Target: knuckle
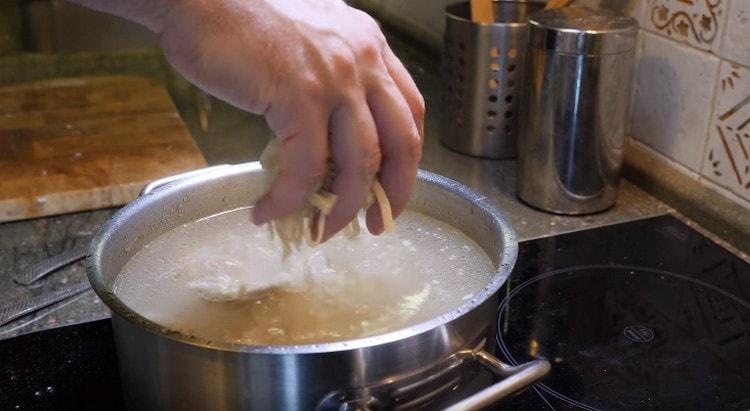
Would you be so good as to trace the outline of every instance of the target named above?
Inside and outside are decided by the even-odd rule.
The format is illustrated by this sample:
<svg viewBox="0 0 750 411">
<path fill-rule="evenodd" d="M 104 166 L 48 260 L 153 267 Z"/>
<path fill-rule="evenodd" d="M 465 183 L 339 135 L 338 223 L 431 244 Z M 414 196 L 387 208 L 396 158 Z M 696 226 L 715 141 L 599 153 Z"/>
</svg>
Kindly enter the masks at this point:
<svg viewBox="0 0 750 411">
<path fill-rule="evenodd" d="M 365 149 L 363 153 L 363 159 L 358 165 L 355 171 L 358 178 L 365 182 L 369 182 L 376 175 L 380 168 L 381 164 L 381 154 L 379 149 L 375 143 Z"/>
<path fill-rule="evenodd" d="M 341 50 L 333 51 L 331 58 L 333 69 L 333 73 L 335 73 L 336 77 L 347 79 L 355 78 L 356 72 L 356 64 L 354 56 L 351 52 Z"/>
<path fill-rule="evenodd" d="M 326 176 L 327 169 L 325 164 L 323 163 L 317 164 L 312 165 L 306 170 L 302 173 L 299 173 L 296 177 L 302 188 L 309 191 L 313 191 L 323 180 Z"/>
<path fill-rule="evenodd" d="M 424 118 L 426 111 L 426 107 L 424 98 L 421 94 L 417 92 L 412 102 L 411 107 L 413 114 L 415 118 Z"/>
<path fill-rule="evenodd" d="M 326 89 L 321 79 L 315 76 L 306 76 L 301 80 L 301 84 L 300 88 L 303 93 L 310 98 L 314 100 L 319 101 L 323 99 L 325 95 Z"/>
<path fill-rule="evenodd" d="M 369 40 L 362 42 L 358 49 L 358 57 L 362 62 L 366 64 L 370 64 L 378 60 L 380 56 L 381 52 L 381 46 L 375 41 Z"/>
<path fill-rule="evenodd" d="M 404 140 L 403 147 L 403 155 L 407 161 L 416 164 L 420 162 L 422 155 L 422 146 L 421 139 L 416 128 L 413 128 L 408 137 Z"/>
</svg>

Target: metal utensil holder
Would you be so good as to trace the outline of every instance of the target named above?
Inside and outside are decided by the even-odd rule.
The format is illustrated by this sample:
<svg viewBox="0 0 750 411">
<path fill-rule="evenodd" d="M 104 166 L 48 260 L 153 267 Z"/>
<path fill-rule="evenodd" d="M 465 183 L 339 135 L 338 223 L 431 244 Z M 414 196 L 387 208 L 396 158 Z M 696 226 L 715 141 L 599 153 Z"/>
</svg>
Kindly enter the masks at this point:
<svg viewBox="0 0 750 411">
<path fill-rule="evenodd" d="M 446 26 L 442 63 L 443 83 L 442 108 L 443 129 L 442 141 L 445 146 L 460 153 L 491 159 L 512 158 L 516 156 L 516 141 L 518 125 L 519 98 L 523 81 L 527 36 L 526 18 L 529 13 L 541 9 L 543 5 L 532 2 L 495 0 L 493 4 L 496 23 L 486 24 L 470 21 L 470 3 L 464 2 L 451 5 L 445 8 Z"/>
</svg>

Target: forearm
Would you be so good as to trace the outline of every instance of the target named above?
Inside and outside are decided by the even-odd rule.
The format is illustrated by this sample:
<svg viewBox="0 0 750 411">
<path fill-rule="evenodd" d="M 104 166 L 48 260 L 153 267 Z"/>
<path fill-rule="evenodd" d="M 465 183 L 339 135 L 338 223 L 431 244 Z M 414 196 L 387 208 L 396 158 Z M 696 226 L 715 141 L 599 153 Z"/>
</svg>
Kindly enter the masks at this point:
<svg viewBox="0 0 750 411">
<path fill-rule="evenodd" d="M 169 10 L 172 3 L 176 0 L 67 0 L 70 2 L 89 8 L 118 16 L 140 24 L 157 33 L 161 32 L 163 25 L 163 21 Z"/>
</svg>

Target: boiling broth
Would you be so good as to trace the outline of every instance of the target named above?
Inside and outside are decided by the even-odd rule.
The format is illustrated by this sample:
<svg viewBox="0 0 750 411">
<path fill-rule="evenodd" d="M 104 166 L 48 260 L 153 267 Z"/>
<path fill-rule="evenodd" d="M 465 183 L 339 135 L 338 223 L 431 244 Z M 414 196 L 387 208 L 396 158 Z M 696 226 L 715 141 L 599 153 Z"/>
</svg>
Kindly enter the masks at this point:
<svg viewBox="0 0 750 411">
<path fill-rule="evenodd" d="M 202 219 L 180 226 L 156 238 L 132 257 L 117 278 L 115 292 L 125 304 L 145 317 L 163 326 L 206 339 L 258 345 L 320 343 L 363 337 L 391 331 L 424 321 L 452 310 L 485 286 L 495 272 L 492 262 L 478 245 L 458 230 L 440 221 L 414 211 L 405 211 L 400 217 L 393 232 L 378 236 L 363 233 L 354 239 L 339 234 L 324 244 L 312 248 L 304 246 L 283 259 L 280 241 L 272 237 L 266 228 L 253 225 L 250 221 L 250 209 L 242 208 Z"/>
</svg>

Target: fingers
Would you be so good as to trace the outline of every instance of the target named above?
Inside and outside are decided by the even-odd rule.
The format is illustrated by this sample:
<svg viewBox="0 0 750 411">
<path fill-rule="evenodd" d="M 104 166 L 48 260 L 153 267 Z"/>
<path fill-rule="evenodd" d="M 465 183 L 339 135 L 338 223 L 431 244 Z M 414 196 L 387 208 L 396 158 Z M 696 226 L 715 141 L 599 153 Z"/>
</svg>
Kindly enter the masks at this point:
<svg viewBox="0 0 750 411">
<path fill-rule="evenodd" d="M 267 113 L 266 117 L 272 130 L 281 140 L 281 163 L 283 168 L 267 194 L 257 201 L 253 210 L 253 223 L 262 224 L 302 208 L 311 194 L 315 192 L 325 177 L 328 145 L 327 135 L 328 131 L 328 116 L 325 111 L 311 108 L 317 106 L 300 104 L 304 112 L 283 110 Z"/>
<path fill-rule="evenodd" d="M 323 242 L 353 221 L 369 194 L 376 173 L 390 202 L 394 218 L 405 208 L 416 179 L 417 168 L 421 155 L 424 120 L 424 101 L 409 73 L 387 46 L 383 50 L 383 62 L 369 79 L 366 94 L 351 93 L 340 101 L 329 117 L 330 106 L 324 100 L 310 103 L 296 102 L 295 107 L 300 107 L 305 112 L 289 114 L 278 106 L 265 114 L 273 131 L 283 139 L 281 158 L 284 167 L 267 195 L 257 202 L 253 214 L 253 222 L 261 224 L 280 217 L 304 207 L 309 197 L 320 185 L 325 177 L 328 147 L 335 167 L 335 178 L 329 190 L 337 195 L 337 201 L 326 221 Z M 384 230 L 379 207 L 375 204 L 367 210 L 367 225 L 371 233 L 378 234 Z"/>
<path fill-rule="evenodd" d="M 343 228 L 354 219 L 365 202 L 375 175 L 381 165 L 381 156 L 378 144 L 378 133 L 364 95 L 351 99 L 335 110 L 331 117 L 331 152 L 336 171 L 336 176 L 333 182 L 331 191 L 339 197 L 326 223 L 323 239 L 324 241 Z"/>
<path fill-rule="evenodd" d="M 424 100 L 413 79 L 402 63 L 388 46 L 383 49 L 383 56 L 388 72 L 393 80 L 396 84 L 407 103 L 418 128 L 420 137 L 424 138 L 424 127 L 425 105 Z"/>
<path fill-rule="evenodd" d="M 377 130 L 382 158 L 379 178 L 389 200 L 394 218 L 399 215 L 406 205 L 415 182 L 418 165 L 421 158 L 421 138 L 418 126 L 404 96 L 394 81 L 390 79 L 385 79 L 377 84 L 368 94 L 367 99 Z M 380 234 L 383 230 L 383 224 L 379 207 L 376 202 L 367 210 L 367 226 L 371 233 Z"/>
</svg>

